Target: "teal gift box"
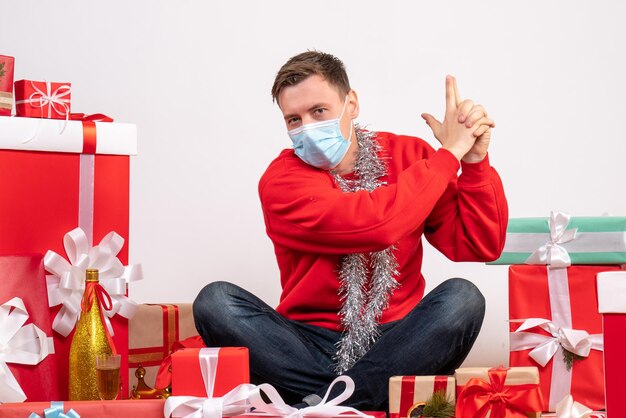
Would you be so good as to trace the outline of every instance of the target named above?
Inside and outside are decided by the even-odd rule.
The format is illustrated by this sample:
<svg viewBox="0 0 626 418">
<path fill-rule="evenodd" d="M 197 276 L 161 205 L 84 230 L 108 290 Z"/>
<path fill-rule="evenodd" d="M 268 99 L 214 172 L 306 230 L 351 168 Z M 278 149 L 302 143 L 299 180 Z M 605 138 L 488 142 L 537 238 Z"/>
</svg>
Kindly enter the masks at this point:
<svg viewBox="0 0 626 418">
<path fill-rule="evenodd" d="M 488 264 L 542 264 L 557 267 L 565 267 L 569 265 L 588 264 L 626 264 L 626 217 L 571 217 L 566 214 L 558 212 L 552 212 L 550 218 L 514 218 L 509 220 L 504 248 L 500 258 Z"/>
</svg>

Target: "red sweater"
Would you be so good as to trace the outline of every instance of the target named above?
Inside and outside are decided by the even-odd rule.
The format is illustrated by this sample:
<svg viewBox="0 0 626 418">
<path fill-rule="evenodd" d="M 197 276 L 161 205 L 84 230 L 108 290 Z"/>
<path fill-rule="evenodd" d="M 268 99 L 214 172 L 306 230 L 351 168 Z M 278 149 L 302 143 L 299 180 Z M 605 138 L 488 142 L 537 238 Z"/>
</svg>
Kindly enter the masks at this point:
<svg viewBox="0 0 626 418">
<path fill-rule="evenodd" d="M 259 191 L 267 232 L 274 245 L 281 277 L 282 293 L 277 311 L 287 318 L 341 331 L 338 312 L 342 306 L 338 296 L 339 282 L 337 273 L 342 255 L 349 253 L 378 251 L 395 244 L 400 287 L 396 289 L 381 319 L 383 323 L 403 318 L 423 297 L 425 282 L 421 272 L 423 250 L 421 240 L 423 233 L 430 243 L 450 259 L 456 261 L 489 261 L 497 258 L 502 251 L 508 219 L 508 208 L 501 181 L 496 171 L 489 164 L 488 157 L 478 164 L 461 163 L 462 174 L 457 177 L 459 163 L 451 153 L 443 149 L 436 151 L 424 141 L 418 138 L 379 132 L 376 138 L 384 150 L 379 157 L 386 158 L 388 175 L 380 179 L 388 183 L 371 192 L 363 191 L 344 193 L 328 172 L 308 165 L 299 159 L 291 149 L 284 150 L 269 166 L 259 182 Z"/>
</svg>

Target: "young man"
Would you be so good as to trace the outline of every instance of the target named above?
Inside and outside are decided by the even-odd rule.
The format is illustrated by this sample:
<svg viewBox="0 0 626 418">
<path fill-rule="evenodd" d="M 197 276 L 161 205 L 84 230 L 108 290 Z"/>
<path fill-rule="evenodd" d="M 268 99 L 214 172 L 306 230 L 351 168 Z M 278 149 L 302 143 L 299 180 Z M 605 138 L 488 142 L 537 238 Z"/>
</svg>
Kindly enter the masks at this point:
<svg viewBox="0 0 626 418">
<path fill-rule="evenodd" d="M 204 288 L 194 303 L 195 324 L 208 346 L 249 346 L 252 381 L 272 383 L 289 403 L 317 404 L 337 374 L 345 374 L 353 378 L 357 388 L 347 404 L 362 409 L 376 410 L 386 407 L 388 378 L 393 375 L 419 375 L 450 374 L 463 362 L 479 332 L 484 314 L 484 298 L 473 284 L 463 279 L 449 279 L 424 297 L 425 282 L 421 272 L 423 235 L 442 253 L 454 261 L 485 261 L 497 258 L 503 247 L 508 214 L 502 183 L 486 156 L 493 123 L 482 106 L 460 100 L 454 77 L 446 77 L 446 113 L 442 123 L 426 113 L 422 115 L 442 146 L 436 151 L 420 138 L 364 130 L 353 123 L 360 111 L 356 92 L 351 89 L 342 62 L 332 55 L 314 51 L 293 56 L 278 72 L 271 92 L 281 111 L 294 148 L 283 150 L 267 169 L 258 186 L 268 235 L 274 244 L 283 291 L 276 311 L 250 293 L 230 283 L 214 282 Z"/>
</svg>

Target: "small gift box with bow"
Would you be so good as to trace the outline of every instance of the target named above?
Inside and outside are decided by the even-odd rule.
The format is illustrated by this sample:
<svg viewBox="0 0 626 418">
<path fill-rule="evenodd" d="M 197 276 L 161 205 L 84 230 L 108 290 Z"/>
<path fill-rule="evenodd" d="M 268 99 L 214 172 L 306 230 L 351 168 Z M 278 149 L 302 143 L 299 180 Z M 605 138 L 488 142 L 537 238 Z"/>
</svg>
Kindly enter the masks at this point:
<svg viewBox="0 0 626 418">
<path fill-rule="evenodd" d="M 550 265 L 554 267 L 565 267 L 570 265 L 587 264 L 621 264 L 626 263 L 626 217 L 571 217 L 564 213 L 558 212 L 552 212 L 549 218 L 513 218 L 509 220 L 504 249 L 499 259 L 487 264 L 535 264 Z"/>
<path fill-rule="evenodd" d="M 541 417 L 542 397 L 539 387 L 539 376 L 536 367 L 492 368 L 482 368 L 474 367 L 457 369 L 455 374 L 457 389 L 456 418 L 537 418 Z"/>
<path fill-rule="evenodd" d="M 626 408 L 624 404 L 624 376 L 626 376 L 626 361 L 624 357 L 626 341 L 626 271 L 619 272 L 602 272 L 597 275 L 598 308 L 603 317 L 604 345 L 605 388 L 606 392 L 606 409 L 611 418 L 626 418 Z"/>
<path fill-rule="evenodd" d="M 248 349 L 244 347 L 222 347 L 220 348 L 188 348 L 175 352 L 172 356 L 172 394 L 178 396 L 182 395 L 186 396 L 209 397 L 220 397 L 240 384 L 249 383 L 249 358 Z M 211 382 L 208 386 L 204 382 Z"/>
<path fill-rule="evenodd" d="M 68 119 L 71 112 L 71 84 L 42 81 L 23 80 L 19 80 L 14 82 L 15 90 L 16 115 L 25 117 L 55 119 Z"/>
<path fill-rule="evenodd" d="M 455 379 L 451 376 L 392 376 L 389 381 L 389 408 L 390 418 L 406 418 L 412 408 L 421 403 L 425 403 L 436 392 L 442 392 L 449 401 L 454 402 L 455 396 Z"/>
<path fill-rule="evenodd" d="M 180 343 L 181 341 L 198 335 L 193 319 L 192 304 L 143 304 L 139 305 L 137 312 L 129 322 L 129 379 L 131 387 L 139 385 L 139 379 L 136 375 L 137 369 L 142 367 L 143 381 L 149 387 L 162 389 L 171 385 L 171 374 L 169 381 L 163 386 L 157 384 L 157 374 L 162 363 Z M 170 373 L 166 368 L 163 373 Z"/>
<path fill-rule="evenodd" d="M 14 67 L 14 58 L 9 56 L 0 55 L 0 115 L 7 116 L 11 116 L 13 101 L 13 89 Z"/>
</svg>

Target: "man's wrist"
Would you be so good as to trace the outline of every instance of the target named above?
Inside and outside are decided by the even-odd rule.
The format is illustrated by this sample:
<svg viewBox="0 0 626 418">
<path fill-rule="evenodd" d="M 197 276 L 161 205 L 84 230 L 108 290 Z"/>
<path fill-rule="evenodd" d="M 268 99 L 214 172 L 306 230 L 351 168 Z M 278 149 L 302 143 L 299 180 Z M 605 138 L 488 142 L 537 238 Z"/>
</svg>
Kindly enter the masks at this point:
<svg viewBox="0 0 626 418">
<path fill-rule="evenodd" d="M 463 156 L 461 160 L 462 162 L 472 164 L 482 162 L 485 158 L 487 154 L 479 154 L 481 155 L 467 153 Z"/>
</svg>

